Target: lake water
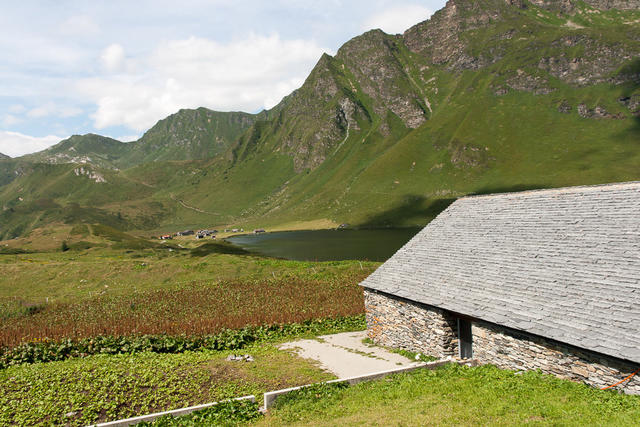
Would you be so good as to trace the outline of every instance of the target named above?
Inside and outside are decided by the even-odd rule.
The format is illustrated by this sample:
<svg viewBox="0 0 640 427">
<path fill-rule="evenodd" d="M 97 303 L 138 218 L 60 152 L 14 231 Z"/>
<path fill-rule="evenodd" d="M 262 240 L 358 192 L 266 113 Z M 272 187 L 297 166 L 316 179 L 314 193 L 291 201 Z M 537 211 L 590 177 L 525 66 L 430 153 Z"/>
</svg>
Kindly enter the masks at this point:
<svg viewBox="0 0 640 427">
<path fill-rule="evenodd" d="M 301 261 L 325 261 L 354 259 L 355 260 L 385 261 L 422 229 L 420 228 L 403 228 L 401 229 L 341 230 L 295 231 L 255 234 L 231 237 L 226 240 L 249 251 L 263 255 Z"/>
</svg>

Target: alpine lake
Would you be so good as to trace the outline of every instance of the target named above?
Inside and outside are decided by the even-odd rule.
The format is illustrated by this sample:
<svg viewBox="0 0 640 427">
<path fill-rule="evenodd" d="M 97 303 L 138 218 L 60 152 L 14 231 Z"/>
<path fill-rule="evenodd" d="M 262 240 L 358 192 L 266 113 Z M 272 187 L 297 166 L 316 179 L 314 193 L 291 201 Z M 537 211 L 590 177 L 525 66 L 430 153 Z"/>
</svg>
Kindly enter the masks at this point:
<svg viewBox="0 0 640 427">
<path fill-rule="evenodd" d="M 225 240 L 250 252 L 266 256 L 299 261 L 328 261 L 351 260 L 385 261 L 422 229 L 418 227 L 412 228 L 378 229 L 359 229 L 317 230 L 273 232 L 232 236 Z"/>
</svg>

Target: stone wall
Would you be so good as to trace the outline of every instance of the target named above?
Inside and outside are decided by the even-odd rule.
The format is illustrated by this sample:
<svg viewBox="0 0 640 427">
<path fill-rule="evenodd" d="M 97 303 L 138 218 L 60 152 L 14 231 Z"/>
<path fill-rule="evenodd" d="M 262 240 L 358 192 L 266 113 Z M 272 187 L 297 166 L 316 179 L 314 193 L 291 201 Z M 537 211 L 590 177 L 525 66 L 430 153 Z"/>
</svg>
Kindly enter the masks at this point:
<svg viewBox="0 0 640 427">
<path fill-rule="evenodd" d="M 436 357 L 458 356 L 457 336 L 457 320 L 447 312 L 433 307 L 425 306 L 364 288 L 366 316 L 369 338 L 380 345 L 413 351 Z"/>
<path fill-rule="evenodd" d="M 634 372 L 640 365 L 620 360 L 478 320 L 472 320 L 473 356 L 480 363 L 493 364 L 503 369 L 522 370 L 532 370 L 539 369 L 545 373 L 555 375 L 562 378 L 585 383 L 600 388 L 616 383 Z M 364 290 L 368 335 L 375 343 L 385 346 L 404 349 L 437 357 L 458 356 L 457 319 L 453 313 L 433 307 L 365 288 Z M 631 394 L 640 394 L 640 372 L 628 382 L 617 388 Z"/>
<path fill-rule="evenodd" d="M 480 363 L 490 363 L 504 369 L 521 370 L 532 370 L 539 369 L 545 373 L 552 374 L 562 378 L 585 383 L 600 388 L 614 384 L 631 374 L 640 367 L 630 363 L 541 338 L 511 330 L 495 325 L 480 321 L 474 321 L 472 325 L 473 343 L 473 357 Z M 629 394 L 640 394 L 640 373 L 631 379 L 632 380 L 618 388 Z"/>
</svg>

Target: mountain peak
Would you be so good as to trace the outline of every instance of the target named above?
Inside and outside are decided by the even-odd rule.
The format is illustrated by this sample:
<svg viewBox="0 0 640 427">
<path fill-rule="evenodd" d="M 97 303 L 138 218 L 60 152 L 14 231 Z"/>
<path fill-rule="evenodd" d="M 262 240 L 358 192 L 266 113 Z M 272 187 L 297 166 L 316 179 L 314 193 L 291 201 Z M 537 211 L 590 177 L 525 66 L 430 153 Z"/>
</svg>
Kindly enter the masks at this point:
<svg viewBox="0 0 640 427">
<path fill-rule="evenodd" d="M 0 160 L 6 160 L 11 159 L 11 157 L 2 153 L 0 153 Z"/>
<path fill-rule="evenodd" d="M 130 151 L 120 164 L 125 167 L 147 162 L 158 161 L 208 159 L 226 151 L 240 136 L 247 129 L 255 122 L 259 115 L 242 112 L 220 112 L 201 107 L 196 109 L 183 109 L 159 121 L 151 128 L 137 141 L 130 144 Z"/>
<path fill-rule="evenodd" d="M 81 135 L 73 135 L 42 151 L 24 156 L 21 159 L 39 163 L 59 164 L 68 163 L 90 163 L 105 167 L 113 168 L 113 160 L 118 157 L 127 145 L 115 139 L 91 133 Z"/>
</svg>

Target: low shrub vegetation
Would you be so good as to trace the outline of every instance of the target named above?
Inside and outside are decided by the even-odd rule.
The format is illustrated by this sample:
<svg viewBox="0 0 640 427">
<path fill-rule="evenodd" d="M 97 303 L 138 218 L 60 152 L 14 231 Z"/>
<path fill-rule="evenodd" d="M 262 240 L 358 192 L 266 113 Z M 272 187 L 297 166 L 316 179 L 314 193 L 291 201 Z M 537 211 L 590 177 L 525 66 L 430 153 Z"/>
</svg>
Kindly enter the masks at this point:
<svg viewBox="0 0 640 427">
<path fill-rule="evenodd" d="M 216 350 L 215 351 L 240 349 L 254 343 L 278 340 L 283 338 L 361 330 L 367 328 L 363 314 L 357 316 L 309 320 L 301 323 L 277 324 L 262 326 L 247 326 L 238 330 L 225 329 L 214 335 L 192 336 L 149 335 L 137 336 L 100 336 L 75 340 L 68 339 L 56 341 L 45 340 L 40 342 L 27 343 L 0 351 L 0 369 L 15 365 L 66 360 L 70 358 L 83 357 L 98 354 L 132 354 L 145 352 L 162 353 L 181 353 L 187 351 Z"/>
<path fill-rule="evenodd" d="M 5 316 L 0 327 L 0 347 L 14 347 L 24 343 L 46 340 L 60 341 L 66 339 L 76 340 L 100 336 L 134 336 L 163 334 L 174 335 L 205 335 L 216 334 L 226 329 L 241 329 L 248 325 L 260 325 L 301 323 L 313 319 L 332 318 L 357 315 L 364 312 L 362 289 L 356 284 L 364 277 L 350 275 L 338 279 L 321 281 L 300 279 L 227 281 L 209 284 L 189 284 L 178 288 L 150 290 L 122 295 L 105 294 L 78 302 L 49 304 L 28 315 L 20 316 Z"/>
<path fill-rule="evenodd" d="M 63 425 L 80 426 L 180 408 L 253 394 L 258 397 L 266 391 L 328 380 L 334 377 L 317 368 L 309 361 L 279 350 L 272 343 L 246 347 L 241 351 L 254 357 L 254 362 L 238 362 L 226 360 L 231 352 L 210 351 L 186 352 L 179 354 L 142 353 L 113 355 L 101 354 L 79 359 L 15 366 L 0 370 L 0 425 L 37 426 Z M 193 415 L 191 425 L 218 425 L 218 420 L 228 417 L 231 424 L 249 419 L 256 414 L 251 405 L 239 405 L 232 404 Z"/>
</svg>

